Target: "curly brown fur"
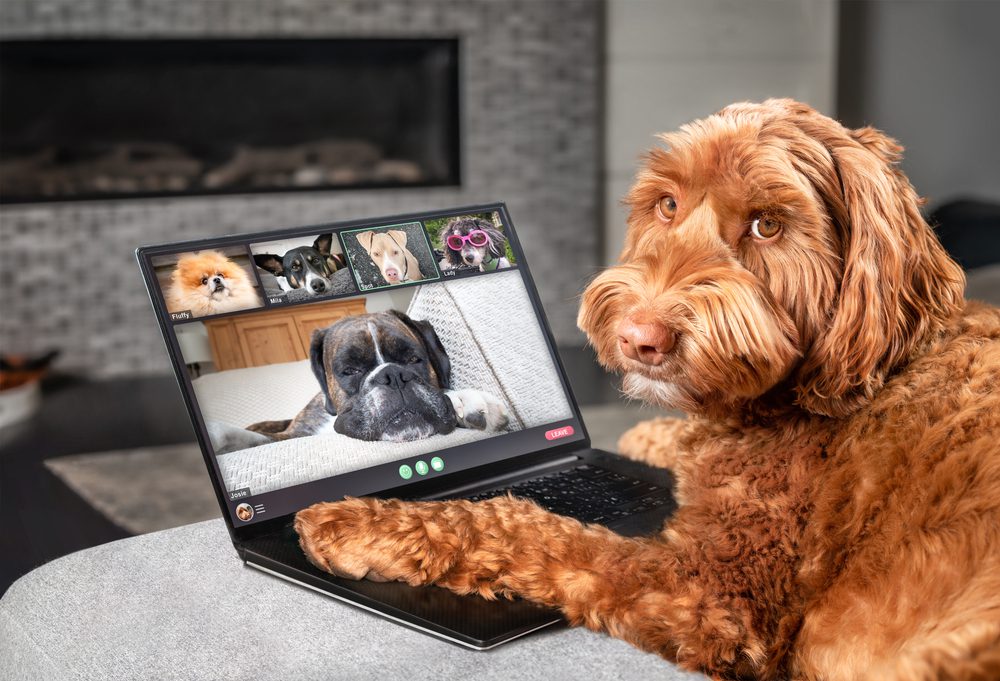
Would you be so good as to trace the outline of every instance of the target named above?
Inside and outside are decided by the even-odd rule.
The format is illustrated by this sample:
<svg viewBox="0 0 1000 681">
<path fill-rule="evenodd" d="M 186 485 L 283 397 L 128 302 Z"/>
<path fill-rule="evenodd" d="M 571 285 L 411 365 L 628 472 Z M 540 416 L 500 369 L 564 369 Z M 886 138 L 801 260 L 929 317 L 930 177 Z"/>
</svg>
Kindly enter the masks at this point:
<svg viewBox="0 0 1000 681">
<path fill-rule="evenodd" d="M 964 278 L 920 216 L 918 196 L 895 165 L 901 148 L 874 129 L 850 130 L 789 99 L 736 105 L 664 137 L 671 149 L 652 151 L 630 194 L 629 231 L 620 264 L 597 277 L 585 293 L 579 321 L 607 368 L 624 374 L 631 393 L 691 413 L 690 421 L 645 424 L 622 439 L 627 454 L 674 467 L 681 507 L 656 538 L 631 539 L 546 512 L 525 501 L 505 497 L 481 503 L 355 500 L 317 505 L 298 513 L 296 527 L 309 560 L 333 573 L 438 584 L 460 593 L 519 596 L 561 608 L 568 618 L 720 678 L 875 679 L 1000 679 L 1000 310 L 962 300 Z M 754 216 L 769 215 L 781 228 L 769 238 L 752 237 Z"/>
</svg>

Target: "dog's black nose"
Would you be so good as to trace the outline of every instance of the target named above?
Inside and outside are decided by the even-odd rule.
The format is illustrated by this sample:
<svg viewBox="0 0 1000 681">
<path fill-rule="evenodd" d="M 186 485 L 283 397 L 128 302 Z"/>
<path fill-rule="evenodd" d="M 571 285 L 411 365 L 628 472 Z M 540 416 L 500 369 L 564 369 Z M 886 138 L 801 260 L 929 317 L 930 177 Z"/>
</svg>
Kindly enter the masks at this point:
<svg viewBox="0 0 1000 681">
<path fill-rule="evenodd" d="M 325 291 L 327 287 L 326 283 L 320 279 L 314 279 L 311 283 L 311 287 L 314 292 L 319 293 Z"/>
<path fill-rule="evenodd" d="M 405 384 L 415 379 L 416 375 L 413 371 L 402 366 L 396 365 L 391 365 L 383 369 L 374 382 L 378 384 L 401 390 L 405 387 Z"/>
</svg>

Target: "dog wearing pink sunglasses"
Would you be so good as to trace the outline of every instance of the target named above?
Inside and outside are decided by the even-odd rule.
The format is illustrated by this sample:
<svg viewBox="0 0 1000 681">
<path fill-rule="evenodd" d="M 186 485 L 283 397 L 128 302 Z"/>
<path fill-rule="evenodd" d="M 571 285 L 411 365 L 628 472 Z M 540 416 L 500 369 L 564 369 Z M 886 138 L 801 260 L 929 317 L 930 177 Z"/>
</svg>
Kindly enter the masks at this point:
<svg viewBox="0 0 1000 681">
<path fill-rule="evenodd" d="M 474 216 L 459 216 L 448 221 L 442 229 L 440 236 L 444 254 L 439 264 L 442 270 L 453 270 L 477 267 L 482 273 L 510 267 L 510 262 L 505 256 L 507 239 L 503 233 L 489 220 Z"/>
</svg>

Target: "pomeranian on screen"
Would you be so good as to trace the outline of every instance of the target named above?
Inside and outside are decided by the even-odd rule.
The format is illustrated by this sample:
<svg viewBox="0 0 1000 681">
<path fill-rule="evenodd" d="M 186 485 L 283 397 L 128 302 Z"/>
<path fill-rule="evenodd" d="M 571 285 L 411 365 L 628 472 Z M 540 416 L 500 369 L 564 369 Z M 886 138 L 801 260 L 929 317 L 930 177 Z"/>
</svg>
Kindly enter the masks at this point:
<svg viewBox="0 0 1000 681">
<path fill-rule="evenodd" d="M 169 312 L 189 311 L 197 317 L 241 310 L 261 306 L 262 302 L 247 273 L 239 266 L 217 251 L 202 251 L 184 255 L 179 259 L 171 276 L 171 283 L 165 297 Z"/>
</svg>

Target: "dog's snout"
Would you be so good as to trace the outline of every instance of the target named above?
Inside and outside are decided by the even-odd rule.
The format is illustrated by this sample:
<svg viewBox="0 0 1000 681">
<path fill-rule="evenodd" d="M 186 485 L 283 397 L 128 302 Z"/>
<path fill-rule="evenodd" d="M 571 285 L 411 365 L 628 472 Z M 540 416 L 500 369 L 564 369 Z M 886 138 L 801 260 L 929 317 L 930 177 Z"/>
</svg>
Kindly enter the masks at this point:
<svg viewBox="0 0 1000 681">
<path fill-rule="evenodd" d="M 377 377 L 375 382 L 389 387 L 401 390 L 405 387 L 405 384 L 413 380 L 416 376 L 412 371 L 401 366 L 395 365 L 385 367 Z"/>
<path fill-rule="evenodd" d="M 311 283 L 311 289 L 315 292 L 319 293 L 325 291 L 327 287 L 326 283 L 322 280 L 318 279 L 314 279 Z"/>
<path fill-rule="evenodd" d="M 658 366 L 663 362 L 667 354 L 673 349 L 676 339 L 675 335 L 669 328 L 658 322 L 638 318 L 628 317 L 620 323 L 617 332 L 619 346 L 623 354 L 630 359 L 635 360 L 647 365 Z"/>
</svg>

